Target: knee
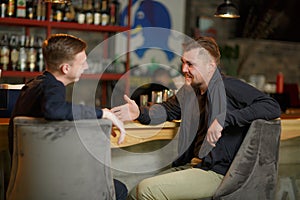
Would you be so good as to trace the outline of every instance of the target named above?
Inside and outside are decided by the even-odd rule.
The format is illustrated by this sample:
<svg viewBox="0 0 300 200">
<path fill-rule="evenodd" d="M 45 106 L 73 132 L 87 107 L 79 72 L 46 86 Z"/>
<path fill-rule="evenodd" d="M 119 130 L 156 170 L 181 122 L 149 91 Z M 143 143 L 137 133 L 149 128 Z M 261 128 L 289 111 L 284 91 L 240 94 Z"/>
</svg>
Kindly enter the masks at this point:
<svg viewBox="0 0 300 200">
<path fill-rule="evenodd" d="M 136 189 L 136 195 L 138 198 L 136 199 L 159 199 L 159 194 L 159 190 L 157 186 L 157 182 L 156 184 L 150 181 L 147 180 L 149 179 L 144 179 L 146 180 L 141 181 L 138 185 Z"/>
</svg>

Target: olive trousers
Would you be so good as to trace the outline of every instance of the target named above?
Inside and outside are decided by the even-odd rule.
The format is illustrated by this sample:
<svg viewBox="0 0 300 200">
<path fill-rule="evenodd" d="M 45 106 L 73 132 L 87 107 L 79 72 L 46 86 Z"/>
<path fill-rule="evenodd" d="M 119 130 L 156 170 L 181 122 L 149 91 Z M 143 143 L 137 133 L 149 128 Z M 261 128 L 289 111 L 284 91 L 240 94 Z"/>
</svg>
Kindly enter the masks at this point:
<svg viewBox="0 0 300 200">
<path fill-rule="evenodd" d="M 132 189 L 127 199 L 128 200 L 180 200 L 198 199 L 205 198 L 213 196 L 216 190 L 220 184 L 224 176 L 216 173 L 212 171 L 207 171 L 197 168 L 192 168 L 190 164 L 178 167 L 171 168 L 159 174 L 159 175 L 142 180 L 137 186 Z"/>
</svg>

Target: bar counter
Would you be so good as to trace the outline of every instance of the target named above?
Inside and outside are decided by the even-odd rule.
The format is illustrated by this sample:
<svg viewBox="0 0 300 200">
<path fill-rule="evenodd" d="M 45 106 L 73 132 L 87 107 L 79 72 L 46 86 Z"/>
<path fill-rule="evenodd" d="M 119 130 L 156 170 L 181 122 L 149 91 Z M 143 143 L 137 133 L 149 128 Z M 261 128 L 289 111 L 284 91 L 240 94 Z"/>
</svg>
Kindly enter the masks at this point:
<svg viewBox="0 0 300 200">
<path fill-rule="evenodd" d="M 158 125 L 143 125 L 136 121 L 133 122 L 125 123 L 126 136 L 125 141 L 121 144 L 117 145 L 118 137 L 111 137 L 111 143 L 112 148 L 126 147 L 129 146 L 155 140 L 170 140 L 174 138 L 180 125 L 179 121 L 170 122 L 166 122 L 162 124 Z M 281 117 L 281 125 L 282 127 L 281 140 L 291 139 L 300 136 L 300 113 L 297 113 L 291 114 L 283 114 Z M 0 151 L 8 149 L 7 131 L 9 119 L 7 118 L 0 118 Z M 114 127 L 115 134 L 119 135 L 119 131 Z"/>
</svg>

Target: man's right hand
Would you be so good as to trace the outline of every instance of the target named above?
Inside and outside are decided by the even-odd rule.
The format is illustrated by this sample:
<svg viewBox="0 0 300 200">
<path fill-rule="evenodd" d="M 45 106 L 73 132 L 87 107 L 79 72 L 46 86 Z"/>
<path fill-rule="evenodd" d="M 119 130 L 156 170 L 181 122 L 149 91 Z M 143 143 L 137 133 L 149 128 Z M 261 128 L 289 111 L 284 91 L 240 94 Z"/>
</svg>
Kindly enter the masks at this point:
<svg viewBox="0 0 300 200">
<path fill-rule="evenodd" d="M 103 114 L 102 118 L 108 119 L 112 121 L 113 125 L 115 125 L 120 131 L 120 135 L 118 140 L 118 144 L 120 144 L 124 141 L 126 133 L 125 130 L 123 122 L 116 117 L 109 109 L 105 108 L 103 110 L 102 108 Z M 114 131 L 113 130 L 112 128 L 112 132 L 111 134 L 115 137 L 116 135 Z"/>
<path fill-rule="evenodd" d="M 124 122 L 127 121 L 132 121 L 139 117 L 140 112 L 139 108 L 135 101 L 130 99 L 127 95 L 124 95 L 124 99 L 127 103 L 123 105 L 116 107 L 112 108 L 111 110 L 120 120 Z"/>
</svg>

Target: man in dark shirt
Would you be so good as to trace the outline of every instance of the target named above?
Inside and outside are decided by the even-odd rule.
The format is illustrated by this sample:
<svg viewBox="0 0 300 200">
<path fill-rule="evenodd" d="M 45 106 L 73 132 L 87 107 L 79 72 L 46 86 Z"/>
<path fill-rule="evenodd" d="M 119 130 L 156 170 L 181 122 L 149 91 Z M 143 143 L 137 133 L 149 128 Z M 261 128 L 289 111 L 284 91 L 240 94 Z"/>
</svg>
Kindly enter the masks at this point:
<svg viewBox="0 0 300 200">
<path fill-rule="evenodd" d="M 123 123 L 108 109 L 96 109 L 95 107 L 91 107 L 80 105 L 76 105 L 66 101 L 66 86 L 71 83 L 78 81 L 82 73 L 88 68 L 86 52 L 85 51 L 87 46 L 85 42 L 80 39 L 70 35 L 64 34 L 55 34 L 43 42 L 43 54 L 46 66 L 46 70 L 43 74 L 28 82 L 22 89 L 19 97 L 16 102 L 14 109 L 11 116 L 9 127 L 9 148 L 12 155 L 13 151 L 13 118 L 17 116 L 27 116 L 44 118 L 50 120 L 66 120 L 89 119 L 105 118 L 111 120 L 113 124 L 119 128 L 121 135 L 119 139 L 119 143 L 123 142 L 125 135 L 125 131 Z M 119 181 L 115 180 L 114 181 L 117 199 L 125 199 L 127 195 L 127 189 L 125 185 Z"/>
<path fill-rule="evenodd" d="M 111 110 L 123 121 L 127 121 L 136 119 L 144 124 L 158 124 L 166 121 L 181 120 L 178 142 L 178 157 L 173 163 L 173 167 L 159 175 L 141 181 L 130 193 L 128 199 L 157 199 L 161 200 L 166 199 L 195 199 L 211 197 L 215 192 L 229 168 L 243 140 L 252 121 L 256 119 L 263 119 L 270 120 L 280 117 L 281 112 L 279 104 L 272 98 L 246 83 L 238 79 L 222 75 L 218 67 L 220 60 L 220 54 L 219 49 L 214 39 L 207 37 L 200 37 L 195 40 L 188 41 L 184 46 L 184 51 L 181 58 L 182 64 L 182 71 L 185 76 L 185 85 L 181 87 L 175 96 L 170 97 L 167 101 L 160 104 L 155 104 L 149 108 L 145 107 L 138 107 L 134 101 L 130 99 L 125 95 L 124 98 L 127 103 Z"/>
</svg>

